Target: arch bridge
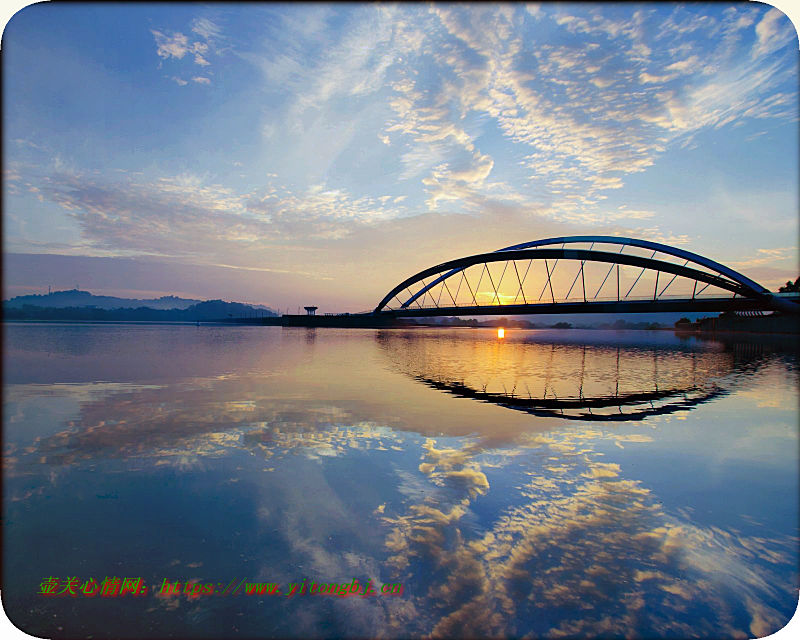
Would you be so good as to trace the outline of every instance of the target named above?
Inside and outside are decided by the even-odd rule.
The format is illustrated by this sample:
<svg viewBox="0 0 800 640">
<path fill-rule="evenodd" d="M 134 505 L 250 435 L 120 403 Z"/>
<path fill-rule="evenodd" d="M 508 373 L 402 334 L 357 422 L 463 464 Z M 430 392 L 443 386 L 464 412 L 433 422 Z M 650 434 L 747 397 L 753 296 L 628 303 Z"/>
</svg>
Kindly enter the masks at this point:
<svg viewBox="0 0 800 640">
<path fill-rule="evenodd" d="M 423 270 L 406 279 L 389 291 L 372 312 L 373 316 L 409 317 L 536 314 L 746 311 L 770 310 L 800 315 L 800 298 L 795 294 L 776 294 L 743 275 L 715 261 L 679 248 L 644 240 L 611 236 L 572 236 L 545 239 L 513 245 L 491 252 L 450 260 Z"/>
</svg>

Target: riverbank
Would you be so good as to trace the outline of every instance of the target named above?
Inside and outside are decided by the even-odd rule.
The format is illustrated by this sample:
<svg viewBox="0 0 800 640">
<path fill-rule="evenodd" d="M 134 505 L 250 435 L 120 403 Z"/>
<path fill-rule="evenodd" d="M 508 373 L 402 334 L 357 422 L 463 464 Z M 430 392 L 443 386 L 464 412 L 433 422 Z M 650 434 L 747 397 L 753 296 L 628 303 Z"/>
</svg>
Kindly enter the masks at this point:
<svg viewBox="0 0 800 640">
<path fill-rule="evenodd" d="M 698 324 L 696 331 L 707 333 L 748 333 L 771 334 L 800 334 L 800 317 L 774 313 L 770 315 L 754 316 L 721 315 L 713 318 L 704 318 Z"/>
</svg>

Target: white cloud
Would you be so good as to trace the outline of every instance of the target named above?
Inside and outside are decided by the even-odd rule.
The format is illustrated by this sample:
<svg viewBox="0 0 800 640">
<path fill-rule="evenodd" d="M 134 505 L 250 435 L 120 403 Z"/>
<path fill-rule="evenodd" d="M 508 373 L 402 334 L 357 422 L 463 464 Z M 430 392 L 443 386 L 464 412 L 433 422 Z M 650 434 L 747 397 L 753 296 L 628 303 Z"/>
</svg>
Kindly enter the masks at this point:
<svg viewBox="0 0 800 640">
<path fill-rule="evenodd" d="M 619 208 L 619 218 L 635 219 L 637 220 L 651 218 L 655 216 L 655 214 L 653 211 L 645 210 L 631 210 L 623 206 Z"/>
<path fill-rule="evenodd" d="M 204 38 L 205 42 L 198 40 L 191 41 L 189 37 L 180 32 L 151 29 L 157 45 L 157 55 L 164 60 L 170 58 L 181 60 L 188 53 L 194 54 L 194 63 L 201 66 L 205 67 L 211 64 L 206 57 L 209 52 L 218 52 L 209 44 L 220 37 L 220 30 L 213 22 L 206 18 L 198 18 L 193 21 L 190 34 L 196 34 Z"/>
<path fill-rule="evenodd" d="M 221 28 L 211 20 L 202 16 L 192 21 L 191 31 L 206 39 L 207 41 L 221 36 Z"/>
<path fill-rule="evenodd" d="M 683 60 L 675 62 L 666 66 L 664 69 L 667 71 L 672 71 L 685 72 L 694 69 L 698 66 L 699 60 L 698 56 L 694 55 Z"/>
<path fill-rule="evenodd" d="M 740 268 L 757 266 L 770 265 L 787 260 L 797 261 L 798 251 L 797 247 L 781 247 L 757 250 L 757 256 L 739 261 L 731 261 L 730 264 Z"/>
<path fill-rule="evenodd" d="M 779 9 L 773 8 L 766 12 L 761 20 L 755 28 L 757 39 L 751 54 L 754 59 L 769 53 L 797 40 L 797 35 L 789 19 Z"/>
<path fill-rule="evenodd" d="M 241 120 L 251 117 L 255 148 L 236 158 L 246 161 L 248 178 L 264 182 L 245 196 L 246 210 L 278 238 L 343 238 L 360 229 L 411 215 L 401 203 L 443 212 L 489 216 L 530 209 L 561 222 L 598 225 L 653 217 L 646 203 L 631 211 L 616 207 L 632 174 L 648 173 L 667 149 L 696 144 L 702 130 L 740 127 L 745 119 L 766 133 L 797 118 L 796 59 L 789 55 L 790 25 L 780 12 L 758 5 L 711 9 L 695 4 L 672 8 L 565 5 L 501 6 L 399 5 L 338 8 L 317 5 L 301 10 L 282 7 L 264 9 L 263 41 L 236 39 L 221 30 L 222 19 L 211 11 L 176 30 L 152 29 L 164 76 L 177 84 L 219 85 L 226 69 L 219 57 L 221 40 L 260 71 L 260 84 L 231 95 L 250 99 Z M 291 192 L 269 179 L 277 167 Z M 236 103 L 230 102 L 219 110 L 229 116 Z M 738 131 L 743 139 L 760 133 Z M 254 236 L 248 227 L 237 238 Z"/>
<path fill-rule="evenodd" d="M 477 153 L 475 153 L 472 159 L 471 167 L 461 171 L 452 172 L 448 175 L 452 180 L 470 183 L 482 184 L 490 173 L 494 165 L 494 161 L 490 156 Z"/>
<path fill-rule="evenodd" d="M 158 46 L 157 51 L 157 55 L 162 58 L 166 59 L 171 57 L 181 59 L 190 49 L 188 42 L 188 38 L 180 32 L 173 32 L 169 35 L 156 30 L 151 30 Z"/>
<path fill-rule="evenodd" d="M 675 78 L 677 76 L 668 74 L 664 75 L 652 75 L 646 72 L 642 72 L 639 76 L 639 81 L 645 84 L 654 83 L 661 83 L 666 82 Z"/>
</svg>

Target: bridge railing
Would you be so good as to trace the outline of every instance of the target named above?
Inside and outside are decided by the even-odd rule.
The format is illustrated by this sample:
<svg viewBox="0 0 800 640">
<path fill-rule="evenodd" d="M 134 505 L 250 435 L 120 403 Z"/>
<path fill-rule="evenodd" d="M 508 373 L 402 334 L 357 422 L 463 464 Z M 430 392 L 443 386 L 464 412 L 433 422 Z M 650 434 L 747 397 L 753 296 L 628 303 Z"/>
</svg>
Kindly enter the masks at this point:
<svg viewBox="0 0 800 640">
<path fill-rule="evenodd" d="M 374 311 L 411 315 L 419 315 L 430 310 L 473 309 L 495 314 L 504 306 L 517 308 L 509 313 L 529 313 L 525 308 L 542 307 L 536 313 L 552 313 L 551 305 L 581 305 L 606 312 L 625 310 L 616 303 L 635 303 L 636 308 L 666 308 L 662 303 L 688 310 L 693 304 L 708 310 L 718 303 L 720 310 L 758 306 L 800 315 L 800 304 L 773 293 L 745 276 L 715 261 L 685 250 L 645 240 L 612 236 L 572 236 L 545 239 L 518 244 L 498 250 L 450 260 L 424 269 L 400 282 L 381 299 Z M 536 261 L 545 269 L 535 271 L 525 290 L 531 265 Z M 556 278 L 554 274 L 560 264 L 573 266 L 565 276 L 563 266 Z M 501 288 L 510 263 L 514 267 L 504 289 Z M 617 273 L 601 296 L 615 265 Z M 676 278 L 680 278 L 669 295 L 664 295 Z M 692 286 L 691 293 L 677 293 L 676 289 L 685 290 L 687 285 Z M 518 262 L 524 266 L 523 274 L 517 267 Z M 639 293 L 631 295 L 639 284 Z M 488 281 L 480 291 L 485 276 Z"/>
<path fill-rule="evenodd" d="M 521 295 L 516 301 L 506 302 L 495 301 L 475 304 L 469 302 L 452 304 L 452 302 L 437 305 L 423 304 L 419 305 L 415 303 L 404 309 L 433 309 L 466 307 L 464 308 L 510 306 L 527 304 L 528 305 L 553 305 L 553 298 L 544 298 L 536 300 L 523 300 Z M 609 302 L 654 301 L 654 295 L 630 296 L 618 298 L 614 296 L 587 297 L 585 302 Z M 733 294 L 726 296 L 721 296 L 717 294 L 710 293 L 694 295 L 695 300 L 732 299 L 737 296 Z M 672 300 L 682 300 L 693 299 L 688 296 L 678 294 L 674 295 L 661 295 L 657 297 L 657 301 Z M 555 303 L 583 303 L 584 299 L 580 297 L 572 297 L 568 298 L 555 298 Z M 395 311 L 403 309 L 399 307 L 387 307 L 386 311 Z"/>
</svg>

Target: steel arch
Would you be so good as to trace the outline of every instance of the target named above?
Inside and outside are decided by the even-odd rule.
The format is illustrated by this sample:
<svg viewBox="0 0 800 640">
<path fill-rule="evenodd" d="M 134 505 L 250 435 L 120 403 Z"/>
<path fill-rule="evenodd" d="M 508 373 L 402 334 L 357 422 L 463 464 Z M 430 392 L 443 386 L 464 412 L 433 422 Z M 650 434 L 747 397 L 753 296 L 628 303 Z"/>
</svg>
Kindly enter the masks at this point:
<svg viewBox="0 0 800 640">
<path fill-rule="evenodd" d="M 483 253 L 448 261 L 421 271 L 400 283 L 389 292 L 373 310 L 373 314 L 381 314 L 389 301 L 402 291 L 419 282 L 423 282 L 423 287 L 409 298 L 397 311 L 402 312 L 421 296 L 443 281 L 475 264 L 498 262 L 514 260 L 560 258 L 634 266 L 684 277 L 726 290 L 750 300 L 758 301 L 766 307 L 792 313 L 800 313 L 800 305 L 776 297 L 764 287 L 743 275 L 717 262 L 694 253 L 659 243 L 644 240 L 611 236 L 571 236 L 545 239 L 509 246 L 490 253 Z M 653 250 L 653 255 L 660 253 L 677 257 L 715 272 L 711 273 L 694 268 L 646 257 L 588 249 L 566 249 L 565 245 L 571 243 L 613 244 L 630 246 Z M 424 278 L 438 274 L 442 274 L 426 285 Z M 561 248 L 541 248 L 561 244 Z"/>
</svg>

